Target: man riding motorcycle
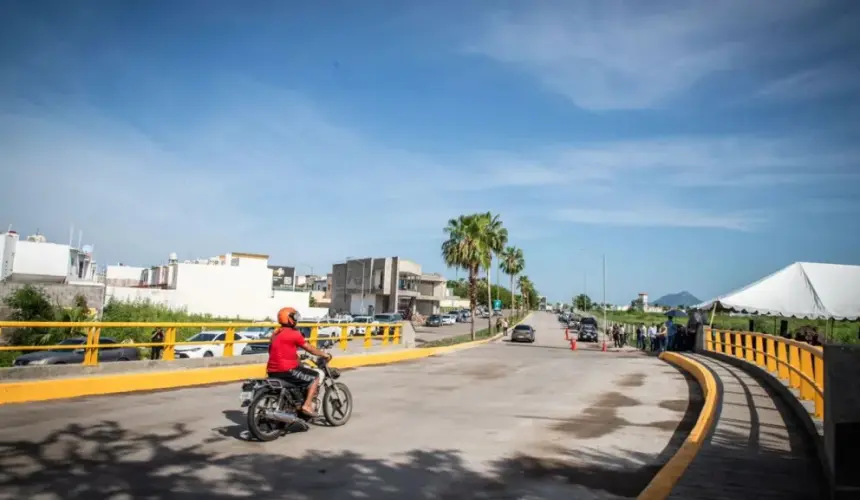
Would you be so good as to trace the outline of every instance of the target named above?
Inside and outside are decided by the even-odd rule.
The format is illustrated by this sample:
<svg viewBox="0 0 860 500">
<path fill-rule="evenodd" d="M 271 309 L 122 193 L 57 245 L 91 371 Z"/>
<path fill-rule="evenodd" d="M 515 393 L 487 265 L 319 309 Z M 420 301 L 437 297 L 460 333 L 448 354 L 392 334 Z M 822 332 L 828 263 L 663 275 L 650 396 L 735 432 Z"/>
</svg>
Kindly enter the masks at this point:
<svg viewBox="0 0 860 500">
<path fill-rule="evenodd" d="M 308 343 L 302 334 L 296 328 L 298 312 L 294 308 L 286 307 L 279 310 L 276 321 L 281 325 L 272 335 L 269 350 L 269 358 L 267 364 L 268 377 L 279 379 L 306 390 L 307 394 L 303 405 L 300 411 L 312 418 L 316 418 L 313 408 L 313 402 L 319 387 L 320 381 L 318 372 L 301 364 L 298 352 L 298 347 L 315 356 L 331 359 L 331 355 Z"/>
</svg>

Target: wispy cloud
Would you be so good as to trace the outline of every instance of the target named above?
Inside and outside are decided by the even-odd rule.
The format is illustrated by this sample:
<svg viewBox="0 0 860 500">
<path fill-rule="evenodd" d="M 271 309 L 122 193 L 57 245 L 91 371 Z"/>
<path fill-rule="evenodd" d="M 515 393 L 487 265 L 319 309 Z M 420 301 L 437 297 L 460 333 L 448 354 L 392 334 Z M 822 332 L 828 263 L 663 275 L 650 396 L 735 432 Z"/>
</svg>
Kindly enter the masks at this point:
<svg viewBox="0 0 860 500">
<path fill-rule="evenodd" d="M 495 12 L 485 19 L 468 51 L 521 69 L 535 76 L 548 88 L 568 97 L 578 106 L 590 109 L 637 109 L 654 107 L 683 94 L 704 79 L 803 56 L 827 46 L 819 31 L 808 37 L 799 37 L 797 29 L 787 34 L 781 28 L 796 25 L 825 6 L 814 0 L 785 0 L 778 3 L 729 0 L 718 2 L 622 2 L 598 0 L 573 2 L 552 2 Z"/>
<path fill-rule="evenodd" d="M 607 209 L 577 208 L 561 209 L 553 213 L 552 217 L 557 220 L 582 224 L 616 226 L 641 227 L 666 227 L 689 228 L 724 229 L 738 231 L 751 231 L 759 228 L 765 220 L 760 214 L 752 213 L 710 213 L 697 210 L 664 207 L 652 208 L 642 206 L 637 208 L 619 209 Z"/>
</svg>

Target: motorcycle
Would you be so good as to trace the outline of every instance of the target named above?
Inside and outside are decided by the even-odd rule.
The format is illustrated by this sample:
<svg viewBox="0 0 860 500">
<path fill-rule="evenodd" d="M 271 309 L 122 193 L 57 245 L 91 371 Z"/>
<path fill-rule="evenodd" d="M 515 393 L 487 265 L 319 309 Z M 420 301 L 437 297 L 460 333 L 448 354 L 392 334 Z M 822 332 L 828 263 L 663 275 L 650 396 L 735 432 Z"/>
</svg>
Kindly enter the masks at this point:
<svg viewBox="0 0 860 500">
<path fill-rule="evenodd" d="M 250 434 L 260 441 L 273 441 L 294 427 L 307 431 L 314 420 L 299 411 L 305 402 L 306 393 L 303 389 L 278 379 L 266 378 L 246 380 L 242 386 L 240 396 L 241 408 L 247 408 L 247 423 Z M 324 420 L 331 426 L 342 426 L 351 418 L 353 401 L 350 390 L 344 383 L 335 381 L 341 377 L 341 372 L 336 368 L 330 367 L 326 358 L 313 359 L 313 366 L 309 364 L 310 356 L 303 356 L 302 363 L 320 373 L 320 386 L 313 403 L 314 413 L 318 413 L 321 407 Z M 320 347 L 326 350 L 333 346 L 333 342 L 325 341 Z"/>
</svg>

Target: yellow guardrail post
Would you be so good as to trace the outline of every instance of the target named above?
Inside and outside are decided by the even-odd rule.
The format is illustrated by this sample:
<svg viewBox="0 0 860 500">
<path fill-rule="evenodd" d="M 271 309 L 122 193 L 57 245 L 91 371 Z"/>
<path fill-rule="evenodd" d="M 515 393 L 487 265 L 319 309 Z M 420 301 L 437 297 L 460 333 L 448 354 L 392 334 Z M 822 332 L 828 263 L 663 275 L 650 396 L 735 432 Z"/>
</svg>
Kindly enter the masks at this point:
<svg viewBox="0 0 860 500">
<path fill-rule="evenodd" d="M 382 345 L 388 345 L 389 341 L 389 332 L 390 326 L 387 325 L 382 327 L 383 334 L 382 335 Z"/>
<path fill-rule="evenodd" d="M 776 349 L 776 343 L 773 338 L 767 337 L 767 352 L 769 355 L 766 360 L 767 366 L 767 370 L 775 375 L 778 372 L 777 361 L 773 356 L 777 356 Z"/>
<path fill-rule="evenodd" d="M 810 401 L 814 399 L 814 389 L 809 380 L 814 380 L 814 376 L 812 360 L 812 353 L 806 350 L 800 350 L 800 364 L 801 372 L 806 376 L 801 378 L 800 397 L 804 400 Z"/>
<path fill-rule="evenodd" d="M 814 367 L 815 374 L 814 378 L 817 386 L 821 389 L 820 393 L 816 391 L 814 396 L 815 408 L 815 413 L 816 417 L 823 419 L 824 417 L 824 357 L 814 357 L 815 364 Z"/>
<path fill-rule="evenodd" d="M 168 327 L 165 333 L 163 350 L 161 360 L 175 360 L 176 327 Z"/>
<path fill-rule="evenodd" d="M 762 367 L 766 366 L 766 360 L 765 351 L 764 338 L 760 336 L 755 336 L 755 363 Z"/>
<path fill-rule="evenodd" d="M 714 332 L 710 329 L 704 329 L 705 339 L 705 351 L 714 351 Z"/>
<path fill-rule="evenodd" d="M 788 354 L 787 346 L 785 342 L 780 341 L 777 346 L 778 368 L 778 374 L 779 378 L 786 381 L 789 379 Z"/>
<path fill-rule="evenodd" d="M 801 370 L 799 352 L 799 348 L 795 345 L 789 345 L 789 364 L 791 368 L 789 375 L 790 386 L 796 389 L 800 388 L 800 382 L 801 378 L 799 374 Z"/>
<path fill-rule="evenodd" d="M 364 348 L 368 348 L 369 349 L 372 345 L 372 338 L 373 328 L 369 322 L 365 328 L 364 339 Z"/>
<path fill-rule="evenodd" d="M 100 328 L 89 328 L 87 332 L 87 338 L 86 340 L 83 365 L 86 366 L 96 366 L 98 363 L 98 346 L 100 335 Z"/>
<path fill-rule="evenodd" d="M 750 362 L 755 362 L 755 353 L 753 347 L 753 335 L 749 334 L 744 334 L 745 340 L 745 359 Z"/>
<path fill-rule="evenodd" d="M 341 350 L 345 351 L 348 347 L 348 332 L 349 326 L 342 326 L 341 329 L 339 341 L 339 346 Z"/>
<path fill-rule="evenodd" d="M 223 355 L 225 357 L 232 357 L 234 354 L 235 330 L 234 328 L 227 328 L 225 335 L 225 341 Z"/>
<path fill-rule="evenodd" d="M 309 341 L 312 346 L 317 347 L 318 343 L 318 341 L 319 327 L 315 325 L 311 327 L 311 331 Z"/>
<path fill-rule="evenodd" d="M 732 332 L 734 343 L 734 349 L 733 354 L 735 357 L 742 358 L 744 353 L 743 348 L 743 341 L 742 336 L 740 332 Z"/>
<path fill-rule="evenodd" d="M 398 345 L 400 342 L 400 331 L 402 327 L 403 326 L 399 324 L 392 327 L 394 328 L 393 339 L 393 344 Z"/>
</svg>

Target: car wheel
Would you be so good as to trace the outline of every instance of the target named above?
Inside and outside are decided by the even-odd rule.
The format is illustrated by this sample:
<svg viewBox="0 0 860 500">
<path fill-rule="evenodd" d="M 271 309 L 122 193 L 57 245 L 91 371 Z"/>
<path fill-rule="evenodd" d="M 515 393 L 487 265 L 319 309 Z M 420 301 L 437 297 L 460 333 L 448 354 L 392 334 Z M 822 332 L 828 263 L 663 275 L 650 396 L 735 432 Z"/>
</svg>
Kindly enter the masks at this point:
<svg viewBox="0 0 860 500">
<path fill-rule="evenodd" d="M 212 357 L 214 356 L 212 352 L 210 351 L 206 351 L 203 355 L 203 357 Z"/>
</svg>

